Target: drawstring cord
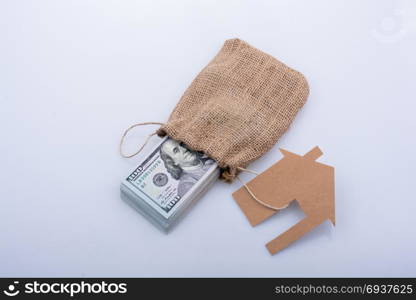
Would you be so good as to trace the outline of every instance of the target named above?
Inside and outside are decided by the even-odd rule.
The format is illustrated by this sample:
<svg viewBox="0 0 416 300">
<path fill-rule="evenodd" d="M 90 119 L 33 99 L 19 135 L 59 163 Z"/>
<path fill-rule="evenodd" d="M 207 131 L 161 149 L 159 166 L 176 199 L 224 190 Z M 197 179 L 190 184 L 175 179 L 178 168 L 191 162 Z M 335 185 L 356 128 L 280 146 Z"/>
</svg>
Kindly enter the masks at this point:
<svg viewBox="0 0 416 300">
<path fill-rule="evenodd" d="M 147 144 L 151 137 L 155 135 L 156 133 L 156 131 L 151 134 L 147 137 L 145 141 L 141 146 L 135 153 L 128 155 L 123 153 L 123 146 L 125 138 L 129 131 L 136 127 L 147 125 L 164 125 L 164 123 L 156 122 L 146 122 L 142 123 L 137 123 L 133 125 L 126 129 L 120 141 L 119 148 L 119 152 L 122 157 L 126 158 L 130 158 L 135 156 L 140 153 Z"/>
<path fill-rule="evenodd" d="M 126 129 L 121 138 L 119 146 L 119 152 L 122 157 L 126 158 L 130 158 L 135 156 L 140 153 L 147 144 L 152 136 L 156 135 L 156 131 L 152 133 L 148 136 L 144 142 L 137 151 L 132 154 L 125 154 L 123 151 L 123 147 L 124 141 L 129 131 L 136 127 L 150 125 L 159 125 L 161 126 L 166 124 L 158 122 L 144 122 L 142 123 L 137 123 L 133 125 Z M 236 177 L 245 188 L 252 198 L 257 202 L 262 205 L 266 207 L 277 211 L 286 208 L 288 205 L 281 207 L 276 207 L 268 204 L 262 201 L 257 197 L 255 195 L 244 181 L 237 175 Z M 250 173 L 256 176 L 260 174 L 251 170 L 240 167 L 237 167 L 238 170 Z"/>
<path fill-rule="evenodd" d="M 288 207 L 289 204 L 286 205 L 281 207 L 276 207 L 268 204 L 262 201 L 257 197 L 255 195 L 244 181 L 240 179 L 240 178 L 237 174 L 236 177 L 245 188 L 250 195 L 255 201 L 264 206 L 277 211 L 285 208 Z M 256 172 L 251 170 L 240 167 L 237 167 L 238 170 L 250 173 L 256 175 L 256 176 L 260 174 Z"/>
</svg>

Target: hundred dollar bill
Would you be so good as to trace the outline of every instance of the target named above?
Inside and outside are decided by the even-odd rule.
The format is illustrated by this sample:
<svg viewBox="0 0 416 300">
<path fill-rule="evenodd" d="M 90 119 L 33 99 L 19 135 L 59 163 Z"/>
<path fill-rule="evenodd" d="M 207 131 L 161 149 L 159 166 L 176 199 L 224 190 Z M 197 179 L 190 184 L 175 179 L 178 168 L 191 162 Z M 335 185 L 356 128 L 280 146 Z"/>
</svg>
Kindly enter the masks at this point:
<svg viewBox="0 0 416 300">
<path fill-rule="evenodd" d="M 145 215 L 150 218 L 164 229 L 168 229 L 189 204 L 198 198 L 207 187 L 211 183 L 218 177 L 219 171 L 218 167 L 214 160 L 199 152 L 193 151 L 185 145 L 174 140 L 168 137 L 164 137 L 155 147 L 131 173 L 126 179 L 122 181 L 121 188 L 122 198 L 126 200 Z"/>
</svg>

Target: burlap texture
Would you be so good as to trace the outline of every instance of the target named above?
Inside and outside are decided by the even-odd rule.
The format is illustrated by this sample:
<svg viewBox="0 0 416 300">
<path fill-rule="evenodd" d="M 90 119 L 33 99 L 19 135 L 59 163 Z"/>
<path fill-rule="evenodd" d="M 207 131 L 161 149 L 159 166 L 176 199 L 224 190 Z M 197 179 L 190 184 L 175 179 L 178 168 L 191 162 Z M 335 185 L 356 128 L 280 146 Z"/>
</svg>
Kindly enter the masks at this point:
<svg viewBox="0 0 416 300">
<path fill-rule="evenodd" d="M 290 68 L 271 56 L 238 39 L 232 39 L 226 41 L 220 51 L 208 65 L 199 73 L 185 92 L 171 114 L 166 124 L 161 126 L 157 132 L 159 136 L 167 135 L 176 140 L 183 142 L 194 150 L 201 151 L 217 161 L 223 171 L 221 177 L 226 180 L 232 181 L 238 172 L 238 167 L 245 167 L 251 162 L 260 157 L 271 148 L 288 128 L 297 113 L 306 101 L 309 91 L 307 82 L 302 74 Z"/>
</svg>

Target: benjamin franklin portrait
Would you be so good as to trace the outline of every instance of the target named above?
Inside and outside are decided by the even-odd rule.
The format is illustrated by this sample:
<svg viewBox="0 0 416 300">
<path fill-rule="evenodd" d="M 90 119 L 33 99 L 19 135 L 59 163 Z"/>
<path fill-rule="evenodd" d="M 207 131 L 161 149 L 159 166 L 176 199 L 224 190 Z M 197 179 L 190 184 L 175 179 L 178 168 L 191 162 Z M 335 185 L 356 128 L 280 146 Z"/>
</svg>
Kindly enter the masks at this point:
<svg viewBox="0 0 416 300">
<path fill-rule="evenodd" d="M 174 179 L 179 180 L 178 191 L 178 195 L 181 197 L 199 180 L 214 163 L 214 161 L 200 152 L 193 151 L 189 149 L 183 144 L 169 138 L 160 148 L 160 154 L 165 166 L 167 170 Z"/>
</svg>

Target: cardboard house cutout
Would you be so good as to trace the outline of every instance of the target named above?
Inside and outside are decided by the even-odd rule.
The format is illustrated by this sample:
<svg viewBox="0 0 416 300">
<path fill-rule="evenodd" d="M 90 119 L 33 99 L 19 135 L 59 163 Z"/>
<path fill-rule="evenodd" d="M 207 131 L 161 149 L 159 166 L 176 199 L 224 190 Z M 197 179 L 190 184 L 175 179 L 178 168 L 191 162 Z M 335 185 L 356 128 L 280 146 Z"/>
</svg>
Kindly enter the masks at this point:
<svg viewBox="0 0 416 300">
<path fill-rule="evenodd" d="M 268 206 L 262 204 L 253 197 L 244 186 L 232 194 L 234 198 L 248 219 L 248 220 L 253 227 L 280 211 L 267 206 L 277 208 L 283 208 L 290 204 L 295 199 L 305 214 L 305 218 L 265 245 L 271 254 L 275 254 L 289 245 L 328 219 L 335 225 L 334 172 L 334 168 L 324 164 L 314 161 L 323 154 L 319 147 L 315 147 L 303 156 L 298 155 L 288 151 L 280 149 L 284 157 L 265 171 L 246 184 L 252 194 L 263 203 L 267 203 Z"/>
</svg>

